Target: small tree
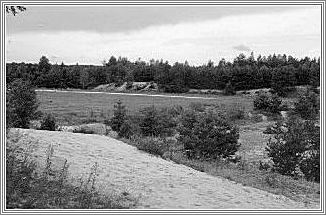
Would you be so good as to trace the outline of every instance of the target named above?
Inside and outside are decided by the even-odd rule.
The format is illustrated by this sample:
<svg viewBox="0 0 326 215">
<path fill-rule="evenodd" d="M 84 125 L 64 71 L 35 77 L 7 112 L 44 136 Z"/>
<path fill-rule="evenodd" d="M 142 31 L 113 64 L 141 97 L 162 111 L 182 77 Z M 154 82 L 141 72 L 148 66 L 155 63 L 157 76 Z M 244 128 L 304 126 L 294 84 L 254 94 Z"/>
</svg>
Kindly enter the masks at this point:
<svg viewBox="0 0 326 215">
<path fill-rule="evenodd" d="M 295 104 L 294 112 L 298 114 L 304 119 L 315 119 L 317 116 L 319 112 L 318 98 L 317 94 L 307 89 L 304 93 L 299 96 L 298 100 Z"/>
<path fill-rule="evenodd" d="M 255 97 L 254 102 L 254 109 L 258 110 L 262 110 L 267 111 L 273 113 L 279 113 L 279 112 L 281 109 L 282 100 L 281 99 L 277 94 L 273 94 L 267 93 L 260 91 L 258 95 Z"/>
<path fill-rule="evenodd" d="M 106 124 L 110 126 L 111 126 L 112 130 L 119 132 L 119 131 L 121 127 L 125 121 L 127 117 L 126 113 L 126 109 L 125 107 L 120 100 L 114 105 L 114 113 L 113 117 L 109 120 L 106 120 L 105 123 Z"/>
<path fill-rule="evenodd" d="M 188 157 L 195 158 L 205 158 L 216 159 L 220 157 L 224 157 L 225 158 L 235 154 L 241 144 L 237 142 L 239 137 L 238 129 L 230 124 L 226 119 L 219 115 L 215 113 L 211 112 L 196 112 L 192 110 L 188 110 L 182 115 L 180 125 L 178 129 L 180 135 L 177 140 L 183 145 Z"/>
<path fill-rule="evenodd" d="M 21 79 L 18 79 L 7 85 L 6 98 L 6 114 L 7 126 L 10 126 L 22 128 L 29 128 L 29 121 L 34 118 L 38 114 L 36 114 L 38 106 L 38 102 L 37 100 L 36 93 L 33 86 L 28 82 L 26 82 Z"/>
<path fill-rule="evenodd" d="M 174 133 L 176 126 L 176 122 L 172 115 L 169 111 L 168 109 L 157 109 L 153 106 L 152 106 L 142 109 L 141 111 L 142 115 L 140 125 L 139 123 L 140 129 L 141 131 L 144 136 L 170 136 Z"/>
<path fill-rule="evenodd" d="M 319 147 L 320 143 L 319 134 L 319 126 L 316 126 L 313 121 L 303 121 L 293 115 L 289 120 L 282 124 L 278 123 L 274 129 L 275 137 L 275 142 L 270 139 L 266 149 L 274 164 L 273 168 L 280 173 L 286 175 L 296 175 L 296 169 L 300 169 L 305 175 L 308 179 L 314 178 L 314 180 L 319 180 Z"/>
<path fill-rule="evenodd" d="M 55 131 L 57 126 L 56 127 L 56 122 L 55 117 L 51 114 L 47 114 L 43 119 L 41 123 L 41 125 L 40 129 L 43 130 Z"/>
</svg>

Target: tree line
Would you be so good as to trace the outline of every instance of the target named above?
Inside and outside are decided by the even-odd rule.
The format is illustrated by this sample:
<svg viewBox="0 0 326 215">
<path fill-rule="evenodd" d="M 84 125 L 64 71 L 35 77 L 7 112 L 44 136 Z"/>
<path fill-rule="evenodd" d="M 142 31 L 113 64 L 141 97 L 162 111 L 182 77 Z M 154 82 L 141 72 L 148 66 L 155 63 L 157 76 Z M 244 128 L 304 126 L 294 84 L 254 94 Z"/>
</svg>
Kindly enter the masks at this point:
<svg viewBox="0 0 326 215">
<path fill-rule="evenodd" d="M 279 86 L 284 87 L 289 87 L 297 85 L 306 85 L 319 86 L 320 74 L 320 59 L 306 57 L 301 59 L 298 59 L 291 56 L 281 55 L 258 56 L 256 59 L 252 53 L 247 57 L 242 53 L 231 62 L 221 59 L 216 66 L 211 60 L 206 64 L 199 66 L 190 66 L 188 62 L 171 64 L 169 62 L 161 60 L 151 60 L 147 62 L 140 60 L 132 62 L 126 58 L 122 57 L 117 58 L 113 56 L 101 66 L 87 65 L 79 65 L 51 64 L 46 56 L 42 56 L 38 64 L 24 63 L 6 63 L 7 84 L 18 78 L 28 81 L 33 85 L 37 87 L 54 88 L 66 88 L 89 89 L 102 84 L 115 83 L 119 85 L 125 82 L 129 83 L 134 82 L 156 82 L 161 90 L 167 92 L 185 92 L 191 89 L 214 89 L 223 90 L 226 86 L 231 85 L 236 90 L 245 90 L 275 87 Z"/>
</svg>

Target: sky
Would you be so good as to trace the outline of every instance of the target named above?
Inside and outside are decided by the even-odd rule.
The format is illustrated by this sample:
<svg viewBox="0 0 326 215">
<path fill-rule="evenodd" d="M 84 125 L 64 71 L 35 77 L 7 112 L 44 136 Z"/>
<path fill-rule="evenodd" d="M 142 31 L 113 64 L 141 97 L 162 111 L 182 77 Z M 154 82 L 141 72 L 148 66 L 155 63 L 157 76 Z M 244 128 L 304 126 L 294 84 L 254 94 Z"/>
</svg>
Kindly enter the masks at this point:
<svg viewBox="0 0 326 215">
<path fill-rule="evenodd" d="M 256 57 L 259 55 L 284 54 L 299 58 L 307 56 L 312 58 L 320 56 L 321 48 L 321 6 L 86 6 L 26 6 L 27 10 L 14 16 L 10 14 L 6 14 L 6 52 L 7 62 L 28 62 L 37 63 L 43 55 L 48 57 L 51 63 L 80 64 L 90 64 L 99 65 L 112 56 L 122 56 L 134 61 L 140 58 L 146 61 L 153 59 L 163 59 L 171 63 L 188 61 L 192 65 L 202 65 L 211 60 L 217 63 L 221 58 L 231 61 L 242 52 L 248 57 L 252 51 Z"/>
</svg>

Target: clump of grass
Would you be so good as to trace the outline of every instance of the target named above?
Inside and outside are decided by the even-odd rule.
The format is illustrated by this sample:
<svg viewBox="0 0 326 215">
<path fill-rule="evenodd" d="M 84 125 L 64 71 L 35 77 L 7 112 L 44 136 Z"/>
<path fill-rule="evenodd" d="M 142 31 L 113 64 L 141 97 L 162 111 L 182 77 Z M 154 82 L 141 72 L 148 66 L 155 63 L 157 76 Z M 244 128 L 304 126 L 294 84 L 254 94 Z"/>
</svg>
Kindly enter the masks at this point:
<svg viewBox="0 0 326 215">
<path fill-rule="evenodd" d="M 6 161 L 6 207 L 9 209 L 17 208 L 32 209 L 84 209 L 127 208 L 131 207 L 135 203 L 125 201 L 122 197 L 116 200 L 111 197 L 106 196 L 98 192 L 95 187 L 98 165 L 96 162 L 92 167 L 87 180 L 82 180 L 79 186 L 74 185 L 68 180 L 69 165 L 66 159 L 60 170 L 53 169 L 52 158 L 54 151 L 52 146 L 49 146 L 47 153 L 45 168 L 42 170 L 37 169 L 37 163 L 32 159 L 30 151 L 25 146 L 31 143 L 24 141 L 21 143 L 21 137 L 13 136 L 7 143 L 6 154 L 7 152 Z"/>
<path fill-rule="evenodd" d="M 95 131 L 88 129 L 85 127 L 81 127 L 76 129 L 75 130 L 74 128 L 73 133 L 77 133 L 90 134 L 94 134 L 95 132 Z"/>
</svg>

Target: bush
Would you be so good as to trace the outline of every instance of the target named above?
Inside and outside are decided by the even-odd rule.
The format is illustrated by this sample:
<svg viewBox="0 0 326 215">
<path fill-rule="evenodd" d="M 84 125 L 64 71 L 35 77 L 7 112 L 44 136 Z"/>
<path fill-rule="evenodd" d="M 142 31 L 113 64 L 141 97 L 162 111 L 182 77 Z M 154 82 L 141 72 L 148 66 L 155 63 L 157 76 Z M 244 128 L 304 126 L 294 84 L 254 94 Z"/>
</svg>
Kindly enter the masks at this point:
<svg viewBox="0 0 326 215">
<path fill-rule="evenodd" d="M 165 109 L 157 110 L 154 106 L 150 106 L 141 110 L 142 118 L 141 116 L 141 121 L 139 125 L 141 131 L 144 136 L 170 136 L 174 133 L 176 126 L 176 122 L 169 112 Z"/>
<path fill-rule="evenodd" d="M 163 156 L 165 152 L 168 152 L 170 148 L 170 141 L 164 138 L 150 137 L 146 137 L 144 138 L 140 138 L 136 140 L 136 147 L 140 150 L 142 150 L 149 153 L 154 155 Z"/>
<path fill-rule="evenodd" d="M 294 113 L 298 114 L 304 119 L 314 119 L 318 116 L 319 112 L 319 103 L 317 94 L 307 89 L 304 93 L 300 95 L 297 102 L 295 102 Z"/>
<path fill-rule="evenodd" d="M 51 114 L 47 114 L 43 119 L 41 123 L 40 130 L 44 130 L 55 131 L 57 127 L 56 125 L 56 121 L 54 116 Z"/>
<path fill-rule="evenodd" d="M 140 131 L 139 126 L 130 119 L 128 119 L 124 121 L 124 122 L 121 126 L 119 132 L 118 130 L 118 135 L 119 137 L 130 138 L 134 135 L 136 135 L 140 133 Z"/>
<path fill-rule="evenodd" d="M 201 113 L 191 110 L 187 111 L 182 115 L 180 125 L 178 128 L 179 136 L 177 141 L 183 145 L 185 150 L 188 157 L 193 158 L 207 158 L 216 159 L 220 157 L 226 158 L 231 156 L 235 154 L 238 149 L 240 145 L 238 141 L 239 136 L 238 129 L 230 124 L 226 119 L 219 115 L 210 111 Z"/>
<path fill-rule="evenodd" d="M 105 120 L 105 124 L 111 126 L 112 130 L 115 131 L 119 132 L 120 129 L 122 125 L 126 119 L 126 109 L 124 105 L 121 104 L 123 103 L 119 100 L 114 106 L 114 113 L 113 117 L 109 120 Z"/>
<path fill-rule="evenodd" d="M 319 165 L 320 141 L 319 136 L 320 132 L 319 127 L 312 121 L 303 121 L 293 115 L 284 124 L 278 123 L 273 130 L 275 140 L 273 141 L 270 139 L 266 149 L 273 162 L 273 169 L 284 175 L 289 175 L 294 176 L 297 174 L 296 169 L 300 169 L 304 174 L 307 179 L 313 179 L 319 182 L 319 177 L 320 163 Z"/>
<path fill-rule="evenodd" d="M 267 111 L 273 113 L 279 113 L 279 112 L 282 108 L 282 100 L 275 94 L 271 94 L 260 91 L 254 100 L 254 109 L 258 110 L 262 110 Z"/>
<path fill-rule="evenodd" d="M 29 121 L 35 118 L 38 106 L 37 98 L 36 97 L 36 93 L 33 86 L 28 82 L 26 82 L 21 79 L 18 79 L 7 85 L 6 98 L 6 116 L 7 126 L 10 127 L 29 128 Z"/>
</svg>

